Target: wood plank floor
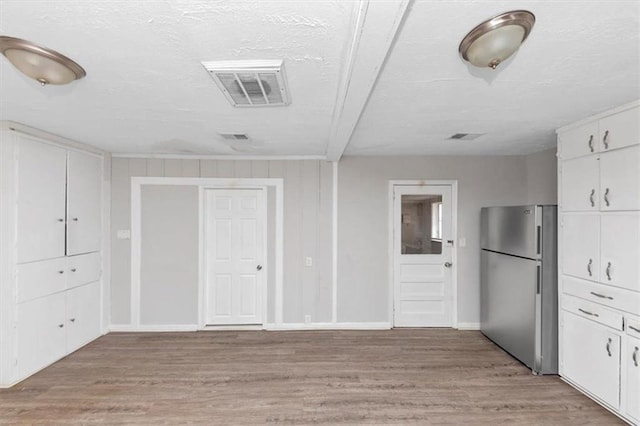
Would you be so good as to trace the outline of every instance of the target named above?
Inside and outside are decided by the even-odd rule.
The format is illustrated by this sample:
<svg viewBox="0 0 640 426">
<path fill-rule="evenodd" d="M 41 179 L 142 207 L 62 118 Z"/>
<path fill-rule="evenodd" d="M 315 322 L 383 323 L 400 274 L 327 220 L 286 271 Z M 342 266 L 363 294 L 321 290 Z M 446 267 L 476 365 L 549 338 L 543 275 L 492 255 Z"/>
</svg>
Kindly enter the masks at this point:
<svg viewBox="0 0 640 426">
<path fill-rule="evenodd" d="M 485 424 L 534 425 L 603 425 L 622 424 L 617 418 L 554 376 L 537 377 L 477 332 L 440 329 L 402 329 L 389 331 L 221 332 L 121 334 L 112 332 L 12 388 L 0 391 L 0 424 L 204 424 L 211 425 L 280 423 L 287 424 L 366 424 L 481 425 Z"/>
</svg>

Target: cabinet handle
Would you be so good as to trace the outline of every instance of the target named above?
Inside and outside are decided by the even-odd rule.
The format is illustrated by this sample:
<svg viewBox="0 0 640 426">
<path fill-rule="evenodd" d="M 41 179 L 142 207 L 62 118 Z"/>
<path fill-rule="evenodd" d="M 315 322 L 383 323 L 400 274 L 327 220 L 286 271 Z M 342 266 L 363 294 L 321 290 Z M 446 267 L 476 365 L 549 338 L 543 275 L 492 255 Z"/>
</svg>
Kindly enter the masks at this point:
<svg viewBox="0 0 640 426">
<path fill-rule="evenodd" d="M 606 347 L 607 352 L 609 357 L 613 356 L 612 355 L 611 351 L 611 347 L 612 339 L 610 338 L 608 338 L 608 341 Z"/>
<path fill-rule="evenodd" d="M 78 218 L 76 217 L 71 219 L 76 222 L 78 221 Z"/>
<path fill-rule="evenodd" d="M 594 151 L 593 141 L 594 137 L 593 135 L 590 135 L 588 142 L 588 146 L 591 152 L 593 153 Z"/>
<path fill-rule="evenodd" d="M 611 280 L 611 266 L 612 266 L 611 262 L 608 262 L 606 269 L 606 272 L 607 278 L 610 282 Z"/>
<path fill-rule="evenodd" d="M 71 323 L 75 322 L 76 319 L 74 318 L 70 318 L 70 322 L 73 322 Z"/>
<path fill-rule="evenodd" d="M 58 273 L 60 274 L 64 274 L 64 270 L 59 270 Z"/>
<path fill-rule="evenodd" d="M 595 194 L 595 189 L 592 189 L 589 197 L 590 203 L 592 207 L 595 207 L 595 202 L 594 198 Z"/>
<path fill-rule="evenodd" d="M 606 130 L 603 137 L 603 142 L 605 149 L 608 149 L 609 145 L 608 139 L 609 135 L 609 131 L 607 130 Z"/>
<path fill-rule="evenodd" d="M 610 203 L 608 195 L 609 195 L 609 188 L 606 188 L 604 195 L 604 200 L 607 207 L 610 206 Z"/>
<path fill-rule="evenodd" d="M 577 309 L 585 314 L 592 316 L 599 317 L 599 314 L 590 312 L 582 309 L 580 308 Z"/>
<path fill-rule="evenodd" d="M 57 221 L 60 222 L 64 222 L 64 219 L 62 218 L 58 218 Z"/>
<path fill-rule="evenodd" d="M 612 300 L 614 300 L 613 297 L 608 296 L 594 292 L 593 291 L 589 293 L 597 297 Z"/>
<path fill-rule="evenodd" d="M 589 261 L 587 265 L 587 269 L 589 276 L 592 276 L 592 264 L 593 260 L 591 259 L 589 259 Z"/>
<path fill-rule="evenodd" d="M 64 324 L 59 324 L 58 326 L 59 328 L 63 328 L 64 326 Z"/>
<path fill-rule="evenodd" d="M 76 272 L 77 269 L 76 268 L 72 268 L 71 271 L 72 272 Z"/>
<path fill-rule="evenodd" d="M 636 346 L 632 355 L 632 359 L 635 367 L 638 367 L 638 362 L 637 355 L 639 350 L 640 349 Z"/>
<path fill-rule="evenodd" d="M 640 329 L 637 328 L 633 326 L 629 325 L 628 324 L 628 328 L 629 328 L 639 333 L 640 333 Z"/>
</svg>

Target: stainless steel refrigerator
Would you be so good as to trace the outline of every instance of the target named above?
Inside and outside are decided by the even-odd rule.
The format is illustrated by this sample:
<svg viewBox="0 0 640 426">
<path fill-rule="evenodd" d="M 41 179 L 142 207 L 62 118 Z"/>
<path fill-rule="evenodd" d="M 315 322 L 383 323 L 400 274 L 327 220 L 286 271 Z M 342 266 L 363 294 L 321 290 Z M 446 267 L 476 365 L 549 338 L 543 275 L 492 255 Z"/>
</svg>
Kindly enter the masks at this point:
<svg viewBox="0 0 640 426">
<path fill-rule="evenodd" d="M 558 368 L 557 343 L 558 307 L 557 272 L 557 205 L 527 205 L 508 207 L 490 207 L 481 209 L 481 330 L 483 334 L 531 369 L 536 374 L 557 374 Z"/>
</svg>

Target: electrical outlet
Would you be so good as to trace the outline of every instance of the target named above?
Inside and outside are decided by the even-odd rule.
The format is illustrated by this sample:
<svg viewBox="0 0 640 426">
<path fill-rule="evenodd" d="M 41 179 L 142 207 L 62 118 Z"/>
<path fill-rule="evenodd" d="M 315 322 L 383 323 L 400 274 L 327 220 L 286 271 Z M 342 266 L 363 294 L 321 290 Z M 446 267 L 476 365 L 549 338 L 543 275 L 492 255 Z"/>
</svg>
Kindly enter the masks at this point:
<svg viewBox="0 0 640 426">
<path fill-rule="evenodd" d="M 311 322 L 311 315 L 305 315 L 305 324 L 310 324 Z"/>
<path fill-rule="evenodd" d="M 312 257 L 306 257 L 305 260 L 305 266 L 308 267 L 312 267 L 313 265 L 313 261 Z"/>
</svg>

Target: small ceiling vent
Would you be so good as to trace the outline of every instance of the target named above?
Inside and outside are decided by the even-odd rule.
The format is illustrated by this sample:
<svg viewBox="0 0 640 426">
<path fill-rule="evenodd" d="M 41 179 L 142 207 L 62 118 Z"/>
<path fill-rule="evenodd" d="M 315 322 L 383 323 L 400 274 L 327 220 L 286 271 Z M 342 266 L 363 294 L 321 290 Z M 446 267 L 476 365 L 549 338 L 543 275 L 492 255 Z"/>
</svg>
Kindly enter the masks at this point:
<svg viewBox="0 0 640 426">
<path fill-rule="evenodd" d="M 252 61 L 214 61 L 202 62 L 202 64 L 233 106 L 238 107 L 252 107 L 283 106 L 291 103 L 287 88 L 283 60 L 254 60 Z"/>
<path fill-rule="evenodd" d="M 483 135 L 484 134 L 476 133 L 456 133 L 448 138 L 448 139 L 453 140 L 473 140 Z"/>
<path fill-rule="evenodd" d="M 249 136 L 247 134 L 229 133 L 220 133 L 220 135 L 223 139 L 227 140 L 242 141 L 250 140 Z"/>
</svg>

